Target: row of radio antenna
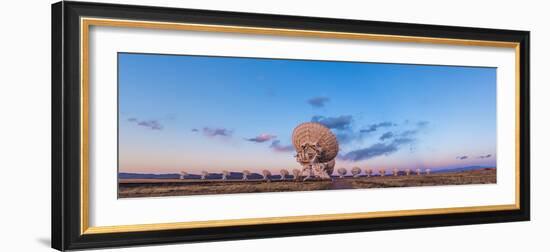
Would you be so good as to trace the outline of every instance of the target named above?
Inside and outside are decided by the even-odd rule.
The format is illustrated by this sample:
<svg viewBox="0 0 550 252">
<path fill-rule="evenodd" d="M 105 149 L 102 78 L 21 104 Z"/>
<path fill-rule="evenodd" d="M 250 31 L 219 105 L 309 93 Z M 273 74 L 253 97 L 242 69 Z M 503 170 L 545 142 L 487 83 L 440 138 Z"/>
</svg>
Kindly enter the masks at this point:
<svg viewBox="0 0 550 252">
<path fill-rule="evenodd" d="M 431 169 L 428 168 L 423 170 L 418 168 L 413 171 L 412 169 L 408 169 L 400 170 L 395 168 L 391 170 L 391 176 L 401 176 L 420 175 L 424 174 L 428 175 L 431 173 Z M 375 176 L 382 176 L 380 177 L 387 176 L 386 169 L 378 169 L 376 172 L 372 169 L 368 168 L 364 170 L 364 176 L 368 177 Z M 298 169 L 292 169 L 292 179 L 297 180 L 303 176 L 302 171 Z M 356 178 L 361 176 L 362 169 L 358 167 L 351 168 L 351 175 Z M 280 180 L 286 180 L 289 175 L 289 170 L 283 169 L 279 171 Z M 272 176 L 273 176 L 270 170 L 263 170 L 262 173 L 263 180 L 271 180 Z M 348 170 L 345 168 L 338 168 L 337 172 L 340 178 L 344 178 L 348 174 Z M 248 180 L 252 173 L 248 170 L 242 170 L 242 180 Z M 222 175 L 221 180 L 228 180 L 231 173 L 230 171 L 225 170 L 220 174 Z M 202 171 L 200 179 L 205 180 L 211 174 L 206 171 Z M 186 171 L 180 171 L 180 179 L 185 179 L 185 177 L 189 175 Z"/>
</svg>

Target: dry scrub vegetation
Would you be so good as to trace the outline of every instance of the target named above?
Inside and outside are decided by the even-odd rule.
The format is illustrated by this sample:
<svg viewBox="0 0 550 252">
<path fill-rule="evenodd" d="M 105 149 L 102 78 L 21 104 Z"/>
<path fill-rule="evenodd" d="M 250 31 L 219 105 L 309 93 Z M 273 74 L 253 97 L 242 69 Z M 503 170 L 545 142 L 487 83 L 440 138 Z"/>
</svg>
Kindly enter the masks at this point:
<svg viewBox="0 0 550 252">
<path fill-rule="evenodd" d="M 496 183 L 496 169 L 484 169 L 486 170 L 467 171 L 454 173 L 424 174 L 419 176 L 415 175 L 406 176 L 362 177 L 355 178 L 351 177 L 341 178 L 335 178 L 334 181 L 314 181 L 298 182 L 289 180 L 285 181 L 273 181 L 269 182 L 257 180 L 251 181 L 189 180 L 161 179 L 129 179 L 119 181 L 119 197 L 121 198 L 196 195 L 219 194 L 273 192 L 345 189 L 376 188 L 399 187 L 425 186 L 448 185 L 479 184 L 485 184 Z"/>
<path fill-rule="evenodd" d="M 123 183 L 119 184 L 119 197 L 123 198 L 134 197 L 147 197 L 168 196 L 191 195 L 220 194 L 243 193 L 274 192 L 295 191 L 328 190 L 332 183 L 329 181 L 317 181 L 305 182 L 283 181 L 266 182 L 264 181 L 229 181 L 225 182 L 217 181 L 205 181 L 207 182 L 167 183 Z"/>
<path fill-rule="evenodd" d="M 418 176 L 414 175 L 406 176 L 397 176 L 373 177 L 369 179 L 355 178 L 349 179 L 353 188 L 376 188 L 399 187 L 422 186 L 452 185 L 475 184 L 489 184 L 496 183 L 496 170 L 477 170 L 479 171 L 474 171 L 451 173 L 445 173 L 425 175 Z"/>
</svg>

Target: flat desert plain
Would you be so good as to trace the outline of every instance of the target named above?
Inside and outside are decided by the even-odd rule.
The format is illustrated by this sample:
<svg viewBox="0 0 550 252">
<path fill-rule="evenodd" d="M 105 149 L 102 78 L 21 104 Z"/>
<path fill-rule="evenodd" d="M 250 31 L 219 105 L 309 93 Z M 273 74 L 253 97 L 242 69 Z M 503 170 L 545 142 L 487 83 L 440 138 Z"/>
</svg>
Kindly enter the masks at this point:
<svg viewBox="0 0 550 252">
<path fill-rule="evenodd" d="M 401 187 L 478 184 L 487 184 L 496 183 L 496 169 L 485 169 L 448 173 L 439 173 L 403 176 L 379 176 L 343 177 L 345 178 L 334 177 L 333 181 L 327 180 L 296 181 L 292 179 L 267 181 L 258 179 L 244 181 L 242 180 L 226 180 L 226 181 L 210 179 L 206 180 L 194 179 L 187 179 L 183 180 L 175 179 L 119 179 L 119 198 L 150 197 L 173 196 L 218 194 L 247 193 L 274 192 L 303 191 L 320 190 L 345 189 L 355 189 Z"/>
</svg>

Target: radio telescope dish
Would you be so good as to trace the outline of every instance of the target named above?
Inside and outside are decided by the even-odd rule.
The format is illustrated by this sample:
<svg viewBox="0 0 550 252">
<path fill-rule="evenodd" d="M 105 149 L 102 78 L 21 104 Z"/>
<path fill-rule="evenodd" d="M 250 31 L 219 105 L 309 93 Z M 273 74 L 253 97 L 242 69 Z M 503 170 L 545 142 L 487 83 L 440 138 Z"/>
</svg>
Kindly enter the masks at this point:
<svg viewBox="0 0 550 252">
<path fill-rule="evenodd" d="M 334 171 L 335 163 L 335 159 L 334 159 L 330 161 L 325 164 L 325 170 L 330 177 Z"/>
<path fill-rule="evenodd" d="M 296 159 L 303 167 L 302 172 L 307 175 L 304 181 L 312 177 L 319 177 L 322 179 L 331 179 L 330 175 L 332 174 L 335 164 L 335 158 L 338 154 L 339 148 L 338 142 L 336 136 L 326 127 L 321 124 L 313 122 L 299 124 L 294 130 L 292 136 L 292 141 L 297 153 L 296 155 Z"/>
<path fill-rule="evenodd" d="M 320 155 L 318 158 L 318 162 L 327 162 L 333 160 L 336 156 L 339 150 L 338 142 L 336 137 L 330 130 L 330 129 L 319 123 L 311 122 L 307 122 L 299 125 L 294 129 L 292 137 L 294 147 L 297 149 L 303 148 L 302 147 L 307 144 L 312 145 L 317 145 L 320 149 Z"/>
</svg>

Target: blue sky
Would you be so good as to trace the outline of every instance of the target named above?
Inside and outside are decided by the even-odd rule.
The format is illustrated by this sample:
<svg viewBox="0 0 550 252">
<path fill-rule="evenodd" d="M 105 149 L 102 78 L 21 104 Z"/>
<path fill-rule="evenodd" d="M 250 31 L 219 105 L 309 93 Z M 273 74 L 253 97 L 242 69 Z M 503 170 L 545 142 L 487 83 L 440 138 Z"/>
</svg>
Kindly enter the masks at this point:
<svg viewBox="0 0 550 252">
<path fill-rule="evenodd" d="M 337 167 L 404 168 L 443 168 L 475 165 L 495 166 L 496 138 L 496 68 L 393 64 L 218 57 L 119 53 L 119 171 L 165 173 L 182 171 L 198 172 L 204 170 L 215 172 L 225 169 L 236 171 L 272 169 L 276 174 L 281 169 L 299 168 L 290 145 L 292 130 L 301 122 L 316 121 L 326 125 L 339 137 L 340 149 Z"/>
</svg>

